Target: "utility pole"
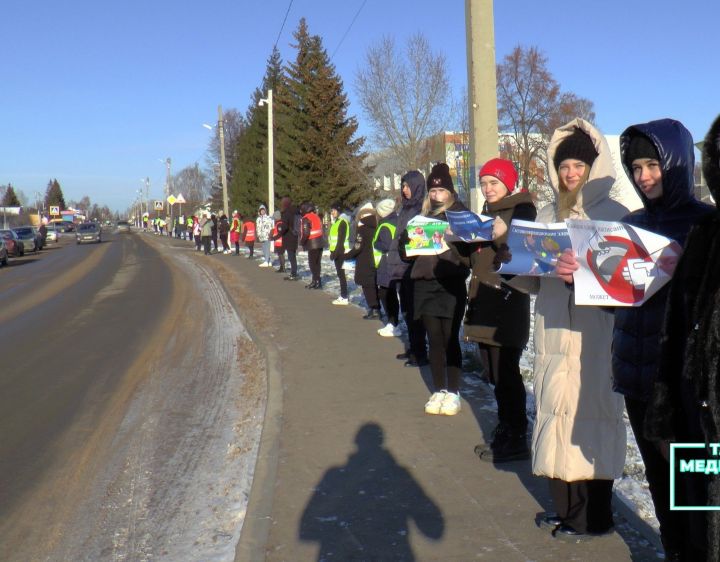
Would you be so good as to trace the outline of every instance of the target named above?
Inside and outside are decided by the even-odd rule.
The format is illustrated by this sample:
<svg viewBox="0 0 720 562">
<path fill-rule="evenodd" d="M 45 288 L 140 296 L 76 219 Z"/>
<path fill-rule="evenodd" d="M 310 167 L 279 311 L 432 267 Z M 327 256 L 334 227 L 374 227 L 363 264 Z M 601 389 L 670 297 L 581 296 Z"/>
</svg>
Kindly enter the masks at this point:
<svg viewBox="0 0 720 562">
<path fill-rule="evenodd" d="M 498 129 L 494 27 L 493 0 L 465 0 L 466 24 L 467 71 L 468 79 L 468 111 L 470 127 L 470 180 L 471 208 L 475 213 L 480 212 L 484 203 L 484 198 L 477 184 L 477 174 L 481 166 L 488 160 L 498 155 Z"/>
<path fill-rule="evenodd" d="M 218 128 L 220 148 L 220 156 L 221 176 L 223 203 L 223 212 L 227 218 L 229 215 L 228 202 L 227 181 L 225 152 L 224 129 L 224 118 L 221 104 L 218 107 Z"/>
<path fill-rule="evenodd" d="M 259 106 L 268 105 L 268 213 L 271 217 L 274 213 L 274 163 L 273 110 L 273 93 L 272 89 L 268 89 L 267 98 L 261 99 L 259 101 Z"/>
<path fill-rule="evenodd" d="M 149 217 L 149 197 L 150 181 L 149 177 L 146 177 L 145 182 L 145 210 L 148 215 L 148 219 Z"/>
</svg>

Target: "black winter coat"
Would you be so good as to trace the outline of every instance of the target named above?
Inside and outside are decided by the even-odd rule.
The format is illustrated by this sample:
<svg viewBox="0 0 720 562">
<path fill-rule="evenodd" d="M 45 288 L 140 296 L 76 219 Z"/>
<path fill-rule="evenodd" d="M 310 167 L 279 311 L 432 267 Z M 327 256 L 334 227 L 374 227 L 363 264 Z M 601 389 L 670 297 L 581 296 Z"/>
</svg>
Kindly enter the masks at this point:
<svg viewBox="0 0 720 562">
<path fill-rule="evenodd" d="M 466 341 L 474 341 L 490 345 L 522 348 L 528 343 L 530 323 L 530 299 L 528 294 L 518 291 L 503 283 L 503 278 L 495 272 L 499 266 L 498 259 L 507 245 L 507 233 L 491 242 L 483 242 L 474 246 L 478 249 L 470 255 L 472 274 L 470 285 L 468 306 L 463 333 Z M 486 203 L 482 214 L 493 217 L 500 217 L 508 226 L 508 230 L 513 219 L 534 221 L 537 213 L 530 194 L 526 192 L 520 192 L 505 197 L 496 203 Z"/>
<path fill-rule="evenodd" d="M 356 259 L 354 278 L 355 283 L 361 286 L 373 286 L 376 282 L 376 271 L 373 258 L 372 243 L 376 228 L 377 220 L 374 215 L 367 215 L 361 219 L 358 225 L 356 239 L 354 245 L 349 252 L 344 255 L 345 260 Z"/>
<path fill-rule="evenodd" d="M 669 118 L 630 127 L 621 135 L 620 146 L 622 163 L 631 181 L 633 176 L 631 164 L 626 154 L 631 139 L 639 134 L 647 136 L 658 149 L 662 173 L 663 194 L 660 199 L 650 200 L 636 187 L 645 207 L 628 215 L 621 221 L 670 238 L 683 245 L 691 228 L 715 209 L 698 201 L 694 198 L 694 149 L 691 135 L 681 123 Z M 648 401 L 657 374 L 660 350 L 660 335 L 670 286 L 670 282 L 640 307 L 619 307 L 615 309 L 612 362 L 613 372 L 613 390 L 634 399 Z"/>
<path fill-rule="evenodd" d="M 717 210 L 700 222 L 689 234 L 684 253 L 679 262 L 670 289 L 660 348 L 659 368 L 645 422 L 645 436 L 651 440 L 716 443 L 720 440 L 720 312 L 720 214 Z M 720 200 L 720 116 L 713 124 L 703 144 L 703 172 L 715 201 Z M 709 511 L 707 517 L 707 560 L 720 561 L 720 518 L 717 511 Z M 708 506 L 720 506 L 720 476 L 708 475 L 705 482 Z"/>
<path fill-rule="evenodd" d="M 282 238 L 283 249 L 290 251 L 296 251 L 298 246 L 298 234 L 295 230 L 296 218 L 298 214 L 297 208 L 291 204 L 290 204 L 281 211 L 281 223 L 278 229 L 278 233 Z"/>
<path fill-rule="evenodd" d="M 425 177 L 418 171 L 410 171 L 402 177 L 401 183 L 406 183 L 410 186 L 411 196 L 408 200 L 403 196 L 398 216 L 396 233 L 387 255 L 387 262 L 388 274 L 391 280 L 409 279 L 410 269 L 413 262 L 405 257 L 400 238 L 404 233 L 408 223 L 411 219 L 420 214 L 426 191 Z"/>
</svg>

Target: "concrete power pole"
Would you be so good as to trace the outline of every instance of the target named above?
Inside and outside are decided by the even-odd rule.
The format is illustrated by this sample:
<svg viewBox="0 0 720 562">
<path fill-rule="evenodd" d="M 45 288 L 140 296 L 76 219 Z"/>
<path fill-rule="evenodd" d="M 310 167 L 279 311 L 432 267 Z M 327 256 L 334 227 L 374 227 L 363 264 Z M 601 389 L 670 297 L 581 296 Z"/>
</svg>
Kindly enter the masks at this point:
<svg viewBox="0 0 720 562">
<path fill-rule="evenodd" d="M 221 105 L 218 105 L 218 126 L 220 150 L 220 159 L 221 175 L 223 204 L 223 211 L 226 217 L 229 217 L 227 181 L 224 132 L 224 117 Z"/>
<path fill-rule="evenodd" d="M 466 24 L 467 71 L 468 79 L 468 110 L 470 130 L 470 167 L 471 209 L 478 214 L 482 208 L 485 199 L 477 185 L 477 174 L 481 166 L 489 159 L 498 156 L 498 139 L 496 73 L 494 30 L 493 0 L 465 0 Z"/>
</svg>

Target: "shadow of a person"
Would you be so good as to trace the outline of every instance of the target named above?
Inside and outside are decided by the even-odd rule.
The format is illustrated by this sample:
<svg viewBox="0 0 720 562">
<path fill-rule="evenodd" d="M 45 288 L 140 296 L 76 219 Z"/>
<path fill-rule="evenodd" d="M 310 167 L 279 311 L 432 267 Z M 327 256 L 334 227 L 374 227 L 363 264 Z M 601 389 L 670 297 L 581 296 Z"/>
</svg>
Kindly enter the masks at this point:
<svg viewBox="0 0 720 562">
<path fill-rule="evenodd" d="M 383 447 L 383 429 L 376 424 L 368 422 L 359 429 L 355 439 L 357 451 L 350 455 L 346 466 L 330 468 L 324 475 L 303 513 L 299 531 L 299 540 L 320 542 L 319 561 L 332 560 L 415 560 L 409 541 L 409 520 L 413 521 L 418 530 L 430 539 L 439 540 L 444 534 L 444 520 L 440 510 L 406 469 L 398 464 L 388 450 Z"/>
</svg>

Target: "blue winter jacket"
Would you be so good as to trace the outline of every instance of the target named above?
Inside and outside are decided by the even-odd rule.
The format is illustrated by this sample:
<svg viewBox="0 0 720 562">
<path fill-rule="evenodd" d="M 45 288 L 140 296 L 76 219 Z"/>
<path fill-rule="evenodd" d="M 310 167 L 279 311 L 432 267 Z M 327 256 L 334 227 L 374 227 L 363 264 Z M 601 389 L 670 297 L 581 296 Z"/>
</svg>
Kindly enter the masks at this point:
<svg viewBox="0 0 720 562">
<path fill-rule="evenodd" d="M 409 185 L 411 192 L 411 196 L 408 200 L 403 196 L 398 216 L 396 233 L 387 255 L 387 273 L 390 280 L 409 279 L 410 267 L 413 262 L 404 257 L 404 248 L 401 248 L 401 239 L 409 221 L 416 216 L 420 214 L 426 193 L 426 185 L 424 176 L 418 171 L 410 171 L 402 177 L 401 182 Z"/>
<path fill-rule="evenodd" d="M 621 221 L 670 238 L 683 245 L 692 226 L 714 210 L 712 206 L 696 201 L 694 194 L 694 158 L 693 141 L 689 132 L 680 122 L 670 119 L 663 119 L 652 122 L 631 126 L 622 133 L 620 140 L 621 163 L 643 202 L 644 208 L 630 213 Z M 617 307 L 615 311 L 612 357 L 613 381 L 614 390 L 630 398 L 645 401 L 649 400 L 657 373 L 660 354 L 660 339 L 670 282 L 640 307 Z M 658 151 L 662 172 L 663 195 L 657 200 L 648 200 L 634 182 L 631 164 L 627 159 L 627 151 L 631 138 L 641 133 L 650 139 Z"/>
</svg>

